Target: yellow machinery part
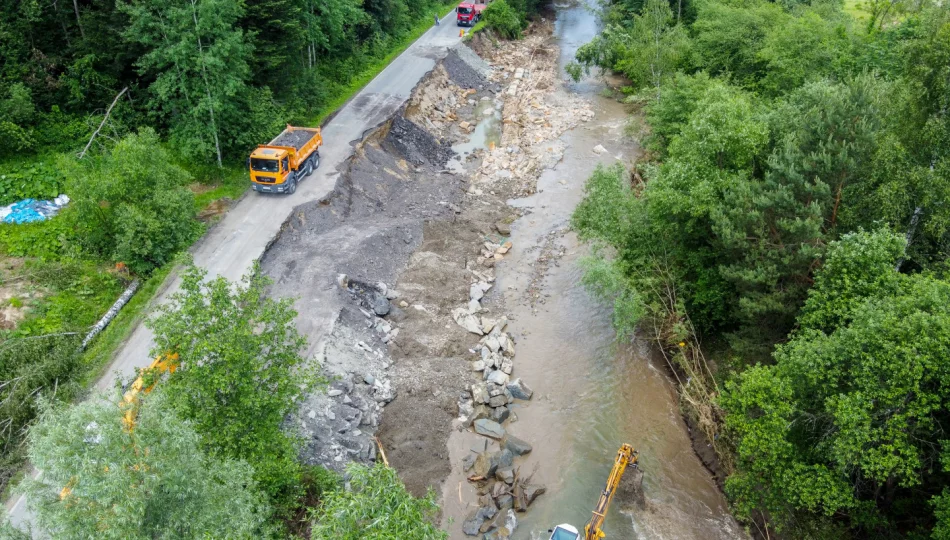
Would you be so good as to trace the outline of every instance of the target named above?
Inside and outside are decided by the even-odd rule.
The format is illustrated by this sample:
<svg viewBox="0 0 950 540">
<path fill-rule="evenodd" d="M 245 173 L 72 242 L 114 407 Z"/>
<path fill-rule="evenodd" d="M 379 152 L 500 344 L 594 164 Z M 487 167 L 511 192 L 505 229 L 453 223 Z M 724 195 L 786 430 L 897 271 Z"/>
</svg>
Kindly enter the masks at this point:
<svg viewBox="0 0 950 540">
<path fill-rule="evenodd" d="M 611 471 L 605 488 L 595 508 L 591 519 L 585 528 L 585 540 L 599 540 L 605 537 L 602 528 L 608 509 L 626 469 L 630 464 L 635 466 L 639 455 L 630 444 L 623 444 L 619 450 L 613 467 Z"/>
</svg>

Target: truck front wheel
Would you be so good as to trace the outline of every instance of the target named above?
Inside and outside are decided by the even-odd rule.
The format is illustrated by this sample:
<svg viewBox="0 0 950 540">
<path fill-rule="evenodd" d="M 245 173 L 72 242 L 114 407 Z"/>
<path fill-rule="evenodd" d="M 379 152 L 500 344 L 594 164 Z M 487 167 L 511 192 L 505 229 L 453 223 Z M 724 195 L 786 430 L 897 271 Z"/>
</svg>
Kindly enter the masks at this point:
<svg viewBox="0 0 950 540">
<path fill-rule="evenodd" d="M 298 180 L 294 179 L 289 187 L 287 191 L 288 194 L 294 194 L 296 190 L 297 186 L 297 181 Z"/>
</svg>

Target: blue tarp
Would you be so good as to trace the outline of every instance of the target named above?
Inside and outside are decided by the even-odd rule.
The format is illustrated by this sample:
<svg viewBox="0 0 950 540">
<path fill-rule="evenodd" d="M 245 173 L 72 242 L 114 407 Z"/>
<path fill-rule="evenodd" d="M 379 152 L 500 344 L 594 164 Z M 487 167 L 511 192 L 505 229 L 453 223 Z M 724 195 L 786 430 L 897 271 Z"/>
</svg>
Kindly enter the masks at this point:
<svg viewBox="0 0 950 540">
<path fill-rule="evenodd" d="M 47 220 L 54 216 L 69 202 L 69 198 L 65 195 L 61 195 L 52 201 L 44 200 L 24 199 L 6 207 L 0 207 L 0 218 L 5 223 L 21 224 Z"/>
</svg>

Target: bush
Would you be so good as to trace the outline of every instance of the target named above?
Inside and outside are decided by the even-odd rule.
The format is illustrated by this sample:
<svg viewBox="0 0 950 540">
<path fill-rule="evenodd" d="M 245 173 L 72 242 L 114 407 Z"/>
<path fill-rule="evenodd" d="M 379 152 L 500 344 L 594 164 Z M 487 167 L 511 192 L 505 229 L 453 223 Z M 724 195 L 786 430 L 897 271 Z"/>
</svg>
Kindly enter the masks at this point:
<svg viewBox="0 0 950 540">
<path fill-rule="evenodd" d="M 508 39 L 520 39 L 523 26 L 523 20 L 521 15 L 504 0 L 496 0 L 483 11 L 483 16 L 487 26 L 497 32 L 499 35 Z"/>
<path fill-rule="evenodd" d="M 25 161 L 21 160 L 5 163 L 0 168 L 0 207 L 27 198 L 46 200 L 52 199 L 64 192 L 65 179 L 62 173 L 52 162 L 52 158 L 45 159 L 39 158 Z"/>
<path fill-rule="evenodd" d="M 266 538 L 265 521 L 268 509 L 252 478 L 252 470 L 246 463 L 212 456 L 200 450 L 200 439 L 188 423 L 170 414 L 164 397 L 159 391 L 144 398 L 136 415 L 134 432 L 127 428 L 118 392 L 108 396 L 96 396 L 77 405 L 43 411 L 41 419 L 31 431 L 29 455 L 32 463 L 43 470 L 43 475 L 25 483 L 29 502 L 39 525 L 50 537 L 119 539 L 134 538 Z"/>
<path fill-rule="evenodd" d="M 431 493 L 420 499 L 415 499 L 408 492 L 393 468 L 377 463 L 374 467 L 352 464 L 347 468 L 350 488 L 331 492 L 326 496 L 316 518 L 312 532 L 312 538 L 334 538 L 344 540 L 386 540 L 397 538 L 426 540 L 447 538 L 447 534 L 430 524 L 439 511 Z"/>
<path fill-rule="evenodd" d="M 68 190 L 74 201 L 65 212 L 84 248 L 97 256 L 126 264 L 134 273 L 145 274 L 170 261 L 178 251 L 187 246 L 197 229 L 193 195 L 185 186 L 192 178 L 186 171 L 174 163 L 170 154 L 163 148 L 156 133 L 150 129 L 143 129 L 139 133 L 126 136 L 108 154 L 85 165 L 67 163 L 71 178 Z"/>
<path fill-rule="evenodd" d="M 53 335 L 51 336 L 9 339 L 0 344 L 0 380 L 9 381 L 0 388 L 0 424 L 3 428 L 0 432 L 0 489 L 4 489 L 22 463 L 23 455 L 22 441 L 27 428 L 36 416 L 36 396 L 50 393 L 55 387 L 57 398 L 68 394 L 66 383 L 73 377 L 79 365 L 78 347 L 82 339 L 82 335 Z"/>
<path fill-rule="evenodd" d="M 236 285 L 220 277 L 205 283 L 206 272 L 192 266 L 182 273 L 182 287 L 148 324 L 155 331 L 156 355 L 172 349 L 180 354 L 181 366 L 169 379 L 164 388 L 177 412 L 191 423 L 204 440 L 204 447 L 219 455 L 245 460 L 253 466 L 255 479 L 282 513 L 294 511 L 305 491 L 301 483 L 301 467 L 297 459 L 297 440 L 282 429 L 283 420 L 293 412 L 317 380 L 315 366 L 299 354 L 307 342 L 296 330 L 291 299 L 275 300 L 264 297 L 267 280 L 256 272 Z"/>
</svg>

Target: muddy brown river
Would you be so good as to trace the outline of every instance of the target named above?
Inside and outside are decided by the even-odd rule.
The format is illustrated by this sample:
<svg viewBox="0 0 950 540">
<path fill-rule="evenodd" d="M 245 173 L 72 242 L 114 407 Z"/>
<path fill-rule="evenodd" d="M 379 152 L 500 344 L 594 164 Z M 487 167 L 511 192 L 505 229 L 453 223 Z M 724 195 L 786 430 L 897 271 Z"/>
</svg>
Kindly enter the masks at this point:
<svg viewBox="0 0 950 540">
<path fill-rule="evenodd" d="M 512 321 L 509 327 L 517 341 L 516 374 L 536 390 L 534 399 L 514 411 L 518 418 L 508 430 L 535 447 L 521 464 L 521 475 L 533 474 L 533 482 L 544 484 L 548 489 L 519 520 L 514 539 L 548 539 L 547 530 L 560 523 L 570 523 L 582 530 L 602 489 L 620 444 L 629 442 L 640 452 L 645 508 L 623 513 L 616 505 L 608 515 L 604 529 L 610 539 L 689 538 L 735 538 L 744 536 L 711 476 L 694 453 L 678 407 L 675 389 L 661 362 L 652 357 L 648 343 L 637 339 L 618 342 L 611 326 L 611 311 L 583 288 L 580 262 L 590 251 L 568 230 L 570 215 L 583 196 L 583 185 L 598 163 L 632 162 L 640 152 L 637 142 L 623 135 L 628 113 L 616 100 L 602 97 L 603 83 L 593 77 L 577 83 L 565 83 L 560 91 L 584 94 L 593 103 L 596 117 L 561 137 L 567 146 L 563 161 L 540 177 L 536 195 L 509 202 L 528 211 L 512 225 L 512 240 L 516 249 L 498 266 L 496 289 L 502 293 Z M 453 539 L 465 539 L 459 524 L 477 504 L 475 491 L 466 483 L 458 465 L 478 436 L 468 432 L 454 432 L 448 442 L 453 471 L 443 487 L 444 526 Z M 557 11 L 556 33 L 563 66 L 573 58 L 574 52 L 596 34 L 600 21 L 584 0 L 561 0 L 555 3 Z M 608 153 L 595 154 L 593 147 L 603 145 Z"/>
</svg>

